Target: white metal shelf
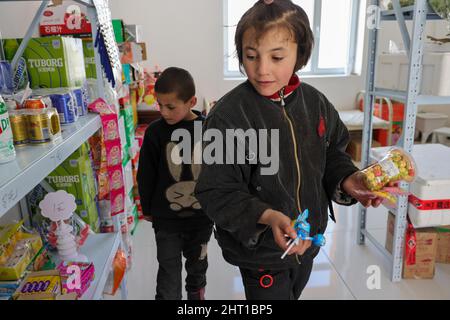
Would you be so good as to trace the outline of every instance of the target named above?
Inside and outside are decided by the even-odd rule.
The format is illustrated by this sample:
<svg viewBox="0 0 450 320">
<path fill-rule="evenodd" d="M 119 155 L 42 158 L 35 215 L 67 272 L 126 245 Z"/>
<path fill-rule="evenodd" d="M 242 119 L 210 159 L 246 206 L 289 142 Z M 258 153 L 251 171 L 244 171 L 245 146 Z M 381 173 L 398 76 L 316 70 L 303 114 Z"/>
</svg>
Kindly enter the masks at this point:
<svg viewBox="0 0 450 320">
<path fill-rule="evenodd" d="M 375 88 L 375 81 L 376 58 L 378 42 L 378 28 L 369 29 L 369 51 L 366 85 L 366 93 L 364 111 L 365 112 L 362 151 L 362 168 L 369 165 L 372 137 L 374 98 L 381 96 L 404 102 L 405 106 L 405 114 L 402 135 L 397 144 L 411 154 L 413 147 L 417 109 L 418 105 L 433 105 L 449 104 L 450 97 L 421 95 L 422 68 L 423 56 L 425 48 L 425 28 L 427 20 L 442 19 L 433 12 L 426 0 L 416 0 L 413 6 L 401 8 L 399 0 L 392 0 L 394 10 L 381 12 L 380 20 L 397 20 L 403 41 L 408 53 L 409 63 L 409 71 L 407 91 L 398 91 Z M 389 257 L 392 264 L 391 281 L 396 282 L 401 281 L 402 277 L 403 255 L 407 218 L 408 196 L 399 196 L 397 207 L 394 227 L 393 252 Z M 366 238 L 385 254 L 387 252 L 366 229 L 367 210 L 360 205 L 358 219 L 357 243 L 361 245 L 365 243 Z M 405 21 L 412 19 L 412 34 L 408 32 Z M 369 5 L 379 7 L 380 0 L 371 0 Z M 403 189 L 409 190 L 409 185 L 402 181 L 399 186 Z"/>
<path fill-rule="evenodd" d="M 93 280 L 86 292 L 82 296 L 79 300 L 102 300 L 104 288 L 110 272 L 113 260 L 120 245 L 121 237 L 120 233 L 105 233 L 103 234 L 91 234 L 90 233 L 83 246 L 79 249 L 79 253 L 85 256 L 89 262 L 93 262 L 95 270 L 95 275 Z M 61 261 L 57 254 L 52 254 L 55 264 L 59 265 Z"/>
<path fill-rule="evenodd" d="M 379 97 L 383 97 L 390 98 L 393 100 L 401 102 L 406 102 L 407 98 L 407 92 L 405 91 L 390 90 L 388 89 L 375 88 L 375 91 L 370 92 L 370 94 Z M 440 96 L 422 95 L 418 95 L 416 101 L 417 105 L 450 105 L 450 96 Z"/>
<path fill-rule="evenodd" d="M 405 20 L 412 20 L 414 16 L 414 10 L 415 6 L 413 4 L 412 6 L 408 6 L 402 7 L 400 11 L 401 11 Z M 381 11 L 381 19 L 385 21 L 395 21 L 397 20 L 395 12 L 395 10 L 385 10 Z M 441 20 L 442 18 L 433 11 L 431 7 L 427 4 L 428 9 L 427 20 Z"/>
<path fill-rule="evenodd" d="M 117 233 L 110 233 L 89 235 L 84 245 L 80 249 L 80 253 L 86 256 L 88 260 L 94 262 L 95 272 L 95 277 L 89 288 L 81 298 L 81 300 L 98 300 L 102 299 L 105 285 L 116 253 L 119 247 L 121 240 L 121 235 L 118 231 Z"/>
<path fill-rule="evenodd" d="M 30 145 L 16 148 L 16 160 L 0 165 L 0 217 L 2 216 L 58 166 L 101 127 L 100 117 L 95 114 L 90 114 L 80 118 L 76 123 L 62 127 L 62 140 L 45 144 L 35 145 Z"/>
</svg>

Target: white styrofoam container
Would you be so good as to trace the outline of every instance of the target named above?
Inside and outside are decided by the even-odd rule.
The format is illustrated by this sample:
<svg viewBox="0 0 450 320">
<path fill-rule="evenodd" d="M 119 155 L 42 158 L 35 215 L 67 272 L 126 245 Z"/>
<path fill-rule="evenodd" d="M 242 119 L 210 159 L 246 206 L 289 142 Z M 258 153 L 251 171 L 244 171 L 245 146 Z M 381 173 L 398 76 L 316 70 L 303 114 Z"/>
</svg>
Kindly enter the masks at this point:
<svg viewBox="0 0 450 320">
<path fill-rule="evenodd" d="M 421 200 L 443 200 L 450 199 L 450 148 L 441 144 L 422 144 L 420 145 L 414 145 L 412 154 L 417 166 L 417 176 L 414 182 L 410 186 L 410 193 Z M 408 214 L 414 227 L 428 227 L 446 225 L 450 225 L 450 209 L 436 210 L 418 210 L 415 206 L 410 203 L 408 207 Z M 372 149 L 372 159 L 381 159 L 391 147 L 384 147 L 382 148 L 376 148 Z"/>
<path fill-rule="evenodd" d="M 421 95 L 450 96 L 450 52 L 425 52 L 423 60 L 423 69 L 421 87 Z M 409 65 L 409 58 L 404 54 L 380 54 L 378 57 L 378 69 L 376 73 L 376 87 L 385 89 L 407 91 L 407 84 Z"/>
</svg>

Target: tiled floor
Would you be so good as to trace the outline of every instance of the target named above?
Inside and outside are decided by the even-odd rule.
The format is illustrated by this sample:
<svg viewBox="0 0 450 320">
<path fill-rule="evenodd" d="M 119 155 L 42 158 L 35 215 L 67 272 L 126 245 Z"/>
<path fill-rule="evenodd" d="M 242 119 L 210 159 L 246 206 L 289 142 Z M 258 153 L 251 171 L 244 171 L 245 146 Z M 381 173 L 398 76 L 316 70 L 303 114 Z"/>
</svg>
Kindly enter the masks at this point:
<svg viewBox="0 0 450 320">
<path fill-rule="evenodd" d="M 356 244 L 357 216 L 356 207 L 336 207 L 337 225 L 330 221 L 326 234 L 327 244 L 316 258 L 312 274 L 301 298 L 306 299 L 335 299 L 339 300 L 350 299 L 450 299 L 450 265 L 437 264 L 435 278 L 431 280 L 404 280 L 399 283 L 391 283 L 390 278 L 390 267 L 386 258 L 368 241 L 363 247 Z M 134 238 L 134 251 L 133 266 L 128 275 L 128 299 L 154 299 L 156 284 L 157 263 L 156 259 L 154 234 L 150 223 L 141 221 Z M 208 283 L 206 290 L 206 299 L 212 299 L 237 300 L 245 298 L 240 274 L 237 268 L 225 262 L 213 236 L 209 246 L 209 267 L 207 275 Z M 387 212 L 384 208 L 369 209 L 368 213 L 367 228 L 380 242 L 384 247 L 385 241 Z M 369 276 L 368 269 L 372 266 L 378 267 L 381 275 L 380 282 L 380 289 L 369 290 L 367 284 Z M 113 297 L 104 297 L 108 299 L 119 299 L 120 293 Z"/>
</svg>

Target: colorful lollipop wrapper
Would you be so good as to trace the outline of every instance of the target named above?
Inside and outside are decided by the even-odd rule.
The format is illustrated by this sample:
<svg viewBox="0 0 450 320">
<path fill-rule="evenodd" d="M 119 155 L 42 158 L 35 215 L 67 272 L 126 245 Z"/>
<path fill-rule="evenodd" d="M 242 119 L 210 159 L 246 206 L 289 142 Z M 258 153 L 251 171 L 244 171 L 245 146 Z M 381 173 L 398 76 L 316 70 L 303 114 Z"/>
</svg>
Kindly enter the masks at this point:
<svg viewBox="0 0 450 320">
<path fill-rule="evenodd" d="M 365 183 L 368 189 L 372 191 L 379 191 L 391 183 L 394 183 L 400 181 L 413 182 L 417 173 L 417 167 L 414 160 L 411 155 L 410 155 L 401 148 L 396 147 L 390 149 L 386 155 L 379 161 L 366 168 L 361 171 L 365 176 Z"/>
</svg>

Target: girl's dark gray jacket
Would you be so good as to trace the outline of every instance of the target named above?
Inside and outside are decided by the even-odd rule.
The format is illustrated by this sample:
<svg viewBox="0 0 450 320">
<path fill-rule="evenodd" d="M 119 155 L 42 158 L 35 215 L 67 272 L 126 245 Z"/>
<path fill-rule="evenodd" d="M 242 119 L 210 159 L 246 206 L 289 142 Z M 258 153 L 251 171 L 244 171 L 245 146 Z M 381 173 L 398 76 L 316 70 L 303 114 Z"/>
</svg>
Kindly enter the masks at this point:
<svg viewBox="0 0 450 320">
<path fill-rule="evenodd" d="M 273 175 L 261 175 L 261 167 L 270 167 L 261 163 L 257 150 L 250 150 L 247 143 L 245 149 L 247 159 L 252 159 L 256 153 L 258 163 L 235 164 L 204 164 L 195 190 L 195 194 L 207 215 L 215 222 L 216 230 L 215 235 L 222 249 L 225 260 L 234 265 L 251 269 L 285 269 L 293 267 L 298 263 L 294 255 L 281 260 L 282 251 L 275 242 L 270 227 L 258 223 L 263 212 L 269 208 L 280 211 L 294 220 L 302 210 L 309 209 L 309 222 L 311 226 L 311 235 L 325 232 L 327 225 L 329 208 L 334 221 L 331 199 L 343 205 L 352 205 L 357 201 L 340 191 L 341 181 L 358 170 L 345 152 L 349 139 L 348 131 L 340 119 L 338 113 L 324 95 L 310 85 L 303 83 L 281 103 L 275 102 L 258 94 L 248 80 L 234 89 L 218 101 L 208 116 L 204 125 L 203 130 L 218 129 L 226 137 L 226 129 L 256 129 L 279 130 L 279 171 Z M 304 254 L 315 257 L 319 251 L 317 247 L 312 247 Z M 210 142 L 206 142 L 203 146 L 204 155 Z"/>
</svg>

